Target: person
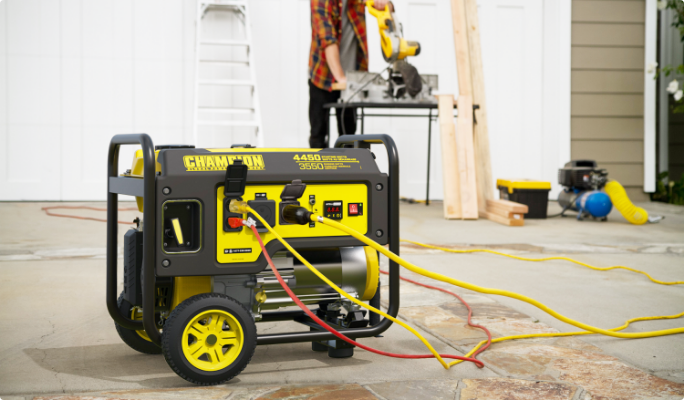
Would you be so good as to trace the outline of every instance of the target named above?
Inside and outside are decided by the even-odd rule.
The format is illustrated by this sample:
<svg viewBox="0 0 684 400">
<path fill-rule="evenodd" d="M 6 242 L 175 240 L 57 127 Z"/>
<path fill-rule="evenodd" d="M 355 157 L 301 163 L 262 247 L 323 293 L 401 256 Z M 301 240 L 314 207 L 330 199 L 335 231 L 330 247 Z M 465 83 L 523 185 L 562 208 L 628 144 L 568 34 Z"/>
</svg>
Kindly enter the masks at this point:
<svg viewBox="0 0 684 400">
<path fill-rule="evenodd" d="M 312 37 L 309 60 L 309 117 L 311 129 L 309 143 L 311 148 L 327 148 L 329 144 L 328 130 L 330 110 L 323 108 L 323 104 L 337 102 L 340 97 L 340 91 L 332 91 L 333 82 L 346 84 L 345 71 L 368 71 L 368 48 L 366 36 L 365 5 L 364 0 L 311 0 L 311 17 Z M 339 134 L 354 134 L 356 130 L 356 108 L 347 108 L 342 119 L 341 113 L 336 113 Z M 374 0 L 373 7 L 383 11 L 389 0 Z"/>
</svg>

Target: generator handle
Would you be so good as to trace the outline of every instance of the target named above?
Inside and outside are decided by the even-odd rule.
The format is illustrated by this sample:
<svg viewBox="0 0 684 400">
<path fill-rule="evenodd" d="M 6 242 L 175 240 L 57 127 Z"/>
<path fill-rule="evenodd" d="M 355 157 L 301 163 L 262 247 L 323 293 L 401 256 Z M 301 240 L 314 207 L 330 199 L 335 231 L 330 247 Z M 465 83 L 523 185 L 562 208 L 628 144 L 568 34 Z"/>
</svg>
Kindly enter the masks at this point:
<svg viewBox="0 0 684 400">
<path fill-rule="evenodd" d="M 150 136 L 144 133 L 138 134 L 120 134 L 113 136 L 109 146 L 108 163 L 107 224 L 107 268 L 106 303 L 110 315 L 117 324 L 127 329 L 138 330 L 144 330 L 152 342 L 159 346 L 161 337 L 154 321 L 155 282 L 154 261 L 156 216 L 155 181 L 156 165 L 154 145 Z M 143 309 L 143 322 L 130 320 L 130 316 L 124 315 L 120 312 L 117 302 L 117 293 L 118 213 L 118 194 L 131 194 L 121 188 L 120 183 L 139 183 L 138 178 L 117 178 L 118 172 L 119 151 L 121 145 L 137 145 L 142 146 L 143 160 L 143 183 L 142 193 L 136 190 L 135 196 L 142 194 L 143 200 L 143 220 L 145 228 L 143 230 L 143 283 L 142 287 Z M 125 185 L 130 188 L 139 185 Z"/>
<path fill-rule="evenodd" d="M 352 145 L 356 148 L 363 148 L 370 149 L 371 144 L 383 144 L 387 152 L 389 167 L 389 185 L 388 189 L 389 197 L 389 214 L 390 218 L 388 222 L 389 238 L 389 250 L 398 255 L 400 251 L 399 208 L 399 160 L 398 151 L 395 142 L 391 136 L 386 134 L 370 134 L 368 135 L 344 135 L 339 137 L 334 144 L 336 148 Z M 387 313 L 395 318 L 398 313 L 400 304 L 399 297 L 400 273 L 399 265 L 390 259 L 389 268 L 389 304 Z M 392 322 L 385 318 L 378 324 L 368 329 L 375 330 L 379 330 L 378 334 L 383 332 L 391 326 Z"/>
</svg>

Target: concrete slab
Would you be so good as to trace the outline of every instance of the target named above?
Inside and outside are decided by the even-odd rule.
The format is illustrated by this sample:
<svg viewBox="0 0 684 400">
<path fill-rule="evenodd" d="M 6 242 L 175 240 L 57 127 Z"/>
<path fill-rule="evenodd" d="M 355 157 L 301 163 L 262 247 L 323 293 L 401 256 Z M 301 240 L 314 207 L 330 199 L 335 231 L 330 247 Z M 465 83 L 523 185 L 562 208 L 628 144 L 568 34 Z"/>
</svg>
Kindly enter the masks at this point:
<svg viewBox="0 0 684 400">
<path fill-rule="evenodd" d="M 0 203 L 0 213 L 11 228 L 0 232 L 0 398 L 30 398 L 41 393 L 59 396 L 76 393 L 107 398 L 212 398 L 218 391 L 198 392 L 170 370 L 161 356 L 143 356 L 129 349 L 119 339 L 104 306 L 104 223 L 45 216 L 40 207 L 57 203 Z M 511 398 L 578 398 L 586 393 L 597 398 L 682 398 L 684 378 L 684 335 L 628 340 L 592 336 L 497 343 L 480 357 L 489 365 L 484 371 L 466 363 L 446 371 L 433 360 L 394 360 L 359 351 L 351 359 L 338 360 L 310 351 L 310 344 L 260 346 L 248 368 L 228 385 L 220 387 L 223 398 L 252 398 L 264 396 L 283 398 L 312 398 L 327 390 L 339 397 L 351 390 L 352 398 L 413 398 L 422 391 L 435 398 L 498 398 L 507 391 Z M 684 280 L 684 208 L 649 204 L 645 208 L 666 215 L 661 224 L 634 226 L 612 213 L 607 223 L 568 219 L 528 220 L 523 228 L 504 227 L 489 221 L 446 221 L 441 218 L 441 204 L 429 205 L 402 205 L 402 238 L 456 248 L 493 248 L 530 257 L 567 255 L 598 266 L 624 265 L 641 269 L 662 280 Z M 530 263 L 487 254 L 458 255 L 407 245 L 401 249 L 408 260 L 433 271 L 479 285 L 510 290 L 535 298 L 569 317 L 604 328 L 614 327 L 635 316 L 678 314 L 684 302 L 684 287 L 655 285 L 643 276 L 626 271 L 597 272 L 562 261 Z M 452 296 L 402 283 L 402 317 L 414 324 L 439 351 L 462 354 L 483 337 L 481 333 L 465 325 L 466 311 Z M 490 327 L 496 337 L 518 332 L 567 332 L 577 330 L 527 304 L 511 299 L 480 294 L 455 288 L 474 308 L 476 321 Z M 362 341 L 383 350 L 422 353 L 426 350 L 410 333 L 395 325 L 383 336 Z M 636 323 L 626 330 L 633 332 L 684 326 L 682 319 Z M 301 330 L 296 323 L 274 323 L 257 325 L 261 332 Z M 84 215 L 103 218 L 105 212 L 83 211 Z M 119 219 L 132 219 L 138 213 L 127 210 Z M 413 278 L 442 287 L 450 287 L 421 277 Z M 65 213 L 82 214 L 79 210 L 58 210 Z M 127 227 L 121 224 L 120 236 Z"/>
</svg>

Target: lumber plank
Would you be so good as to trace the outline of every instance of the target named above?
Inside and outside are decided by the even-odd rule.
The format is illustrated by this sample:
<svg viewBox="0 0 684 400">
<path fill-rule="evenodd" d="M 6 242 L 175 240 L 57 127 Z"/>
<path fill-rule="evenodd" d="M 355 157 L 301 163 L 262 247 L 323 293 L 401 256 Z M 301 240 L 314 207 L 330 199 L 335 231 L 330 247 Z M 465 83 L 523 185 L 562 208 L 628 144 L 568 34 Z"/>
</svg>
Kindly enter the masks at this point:
<svg viewBox="0 0 684 400">
<path fill-rule="evenodd" d="M 465 0 L 465 9 L 468 37 L 473 103 L 480 107 L 475 111 L 476 119 L 474 126 L 474 142 L 478 196 L 478 205 L 480 209 L 485 209 L 487 200 L 494 199 L 488 130 L 488 120 L 486 103 L 479 22 L 477 4 L 477 0 Z"/>
<path fill-rule="evenodd" d="M 524 226 L 524 219 L 516 219 L 508 218 L 486 211 L 481 211 L 480 216 L 495 222 L 508 226 Z"/>
<path fill-rule="evenodd" d="M 455 125 L 453 119 L 453 112 L 454 96 L 450 94 L 437 95 L 440 129 L 441 149 L 442 153 L 443 181 L 444 193 L 443 210 L 445 219 L 461 219 L 462 215 L 458 165 L 457 161 Z"/>
<path fill-rule="evenodd" d="M 496 200 L 487 200 L 486 205 L 487 203 L 487 210 L 493 208 L 497 208 L 502 209 L 509 212 L 525 214 L 529 212 L 528 206 L 520 203 L 514 202 L 507 200 L 503 200 L 500 199 Z"/>
<path fill-rule="evenodd" d="M 506 218 L 513 219 L 524 219 L 524 213 L 520 213 L 512 212 L 502 208 L 494 207 L 487 207 L 486 211 Z"/>
<path fill-rule="evenodd" d="M 464 0 L 451 0 L 451 7 L 453 27 L 454 42 L 457 68 L 457 75 L 459 90 L 459 96 L 464 95 L 468 96 L 472 95 L 472 88 L 469 45 L 468 42 L 466 11 Z M 459 111 L 464 109 L 459 107 Z"/>
<path fill-rule="evenodd" d="M 477 188 L 473 141 L 473 125 L 472 112 L 459 112 L 457 120 L 456 141 L 458 160 L 459 178 L 461 201 L 462 219 L 478 219 L 478 209 Z M 458 98 L 458 110 L 472 110 L 472 98 L 468 95 L 464 95 L 460 94 Z"/>
<path fill-rule="evenodd" d="M 346 83 L 334 82 L 332 84 L 332 90 L 334 91 L 338 91 L 345 90 L 346 88 Z"/>
</svg>

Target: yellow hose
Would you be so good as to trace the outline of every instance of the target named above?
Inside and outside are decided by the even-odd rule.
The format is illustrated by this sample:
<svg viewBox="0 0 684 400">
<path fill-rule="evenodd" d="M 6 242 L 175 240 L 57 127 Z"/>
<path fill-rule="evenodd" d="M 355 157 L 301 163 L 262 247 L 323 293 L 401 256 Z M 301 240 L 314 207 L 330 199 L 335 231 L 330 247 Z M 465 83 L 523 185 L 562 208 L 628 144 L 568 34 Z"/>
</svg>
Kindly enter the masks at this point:
<svg viewBox="0 0 684 400">
<path fill-rule="evenodd" d="M 605 192 L 607 193 L 615 207 L 630 223 L 640 225 L 646 223 L 648 220 L 648 212 L 642 208 L 634 205 L 630 200 L 623 186 L 618 181 L 609 181 L 605 186 Z"/>
<path fill-rule="evenodd" d="M 429 350 L 442 365 L 445 369 L 449 369 L 449 365 L 420 333 L 407 324 L 378 309 L 367 304 L 353 297 L 339 287 L 314 267 L 293 248 L 254 210 L 245 204 L 244 209 L 241 203 L 233 201 L 231 204 L 231 212 L 252 213 L 268 230 L 272 234 L 297 258 L 318 277 L 340 294 L 349 300 L 369 310 L 385 317 L 405 328 L 418 337 Z M 241 208 L 236 208 L 237 212 L 232 209 L 233 204 L 239 204 Z"/>
<path fill-rule="evenodd" d="M 649 279 L 653 282 L 662 285 L 675 285 L 684 284 L 684 281 L 672 281 L 668 282 L 655 279 L 647 273 L 643 271 L 624 266 L 598 267 L 566 257 L 556 256 L 552 257 L 534 258 L 521 257 L 492 250 L 486 249 L 466 249 L 460 250 L 441 247 L 431 245 L 410 240 L 401 239 L 401 242 L 409 243 L 428 248 L 454 253 L 468 253 L 483 252 L 511 258 L 519 260 L 537 262 L 555 260 L 562 260 L 571 262 L 594 270 L 605 271 L 616 269 L 622 269 L 645 275 Z"/>
<path fill-rule="evenodd" d="M 505 290 L 486 288 L 451 278 L 438 273 L 432 272 L 419 267 L 403 259 L 362 234 L 344 225 L 320 216 L 316 216 L 312 215 L 311 220 L 331 226 L 348 234 L 382 253 L 389 258 L 413 272 L 427 277 L 467 289 L 482 293 L 500 295 L 516 299 L 533 305 L 549 314 L 559 320 L 584 330 L 609 336 L 621 338 L 642 338 L 684 333 L 684 327 L 647 332 L 629 333 L 623 333 L 595 327 L 574 320 L 559 313 L 538 301 L 523 295 Z"/>
<path fill-rule="evenodd" d="M 492 338 L 492 343 L 496 343 L 509 340 L 545 337 L 561 337 L 594 334 L 594 332 L 586 331 L 580 331 L 578 332 L 569 332 L 547 333 L 530 334 L 509 336 L 493 339 Z M 683 313 L 667 316 L 640 317 L 631 319 L 625 322 L 622 326 L 610 329 L 608 330 L 613 332 L 622 330 L 628 327 L 633 322 L 653 320 L 664 319 L 675 319 L 684 316 L 684 311 Z M 487 339 L 479 343 L 469 352 L 464 357 L 469 357 L 485 344 L 487 343 Z M 448 365 L 452 366 L 457 365 L 464 360 L 455 360 Z"/>
</svg>

